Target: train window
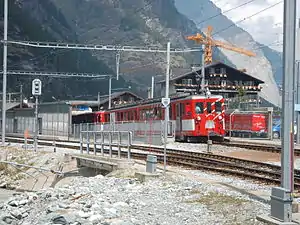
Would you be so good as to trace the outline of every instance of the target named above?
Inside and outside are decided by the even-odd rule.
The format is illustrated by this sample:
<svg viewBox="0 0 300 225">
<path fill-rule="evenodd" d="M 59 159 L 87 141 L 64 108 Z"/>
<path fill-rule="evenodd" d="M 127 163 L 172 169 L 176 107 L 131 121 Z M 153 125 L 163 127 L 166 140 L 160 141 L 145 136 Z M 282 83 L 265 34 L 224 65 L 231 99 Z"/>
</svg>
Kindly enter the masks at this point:
<svg viewBox="0 0 300 225">
<path fill-rule="evenodd" d="M 188 117 L 189 116 L 191 115 L 191 107 L 190 103 L 187 103 L 186 106 L 185 110 Z"/>
<path fill-rule="evenodd" d="M 127 120 L 130 121 L 131 119 L 131 111 L 128 111 L 127 114 Z"/>
<path fill-rule="evenodd" d="M 212 111 L 211 102 L 207 102 L 207 113 L 211 113 Z"/>
<path fill-rule="evenodd" d="M 162 119 L 162 111 L 161 110 L 163 109 L 159 108 L 158 109 L 158 119 Z"/>
<path fill-rule="evenodd" d="M 182 103 L 180 103 L 180 115 L 183 116 L 184 114 L 184 104 Z"/>
<path fill-rule="evenodd" d="M 108 122 L 110 122 L 110 116 L 111 115 L 107 114 L 104 116 L 106 117 L 105 121 Z"/>
<path fill-rule="evenodd" d="M 220 102 L 216 102 L 215 105 L 215 111 L 218 112 L 222 112 L 222 103 Z"/>
<path fill-rule="evenodd" d="M 197 104 L 196 102 L 196 107 L 195 108 L 196 114 L 202 114 L 203 113 L 204 105 L 203 107 L 203 102 L 198 102 Z"/>
</svg>

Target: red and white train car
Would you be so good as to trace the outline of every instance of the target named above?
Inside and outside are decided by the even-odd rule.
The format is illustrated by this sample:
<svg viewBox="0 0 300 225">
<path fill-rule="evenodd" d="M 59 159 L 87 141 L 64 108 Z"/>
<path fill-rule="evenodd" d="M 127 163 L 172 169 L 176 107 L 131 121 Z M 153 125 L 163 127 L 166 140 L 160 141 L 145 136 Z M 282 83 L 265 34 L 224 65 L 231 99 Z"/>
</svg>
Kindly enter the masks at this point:
<svg viewBox="0 0 300 225">
<path fill-rule="evenodd" d="M 226 112 L 225 115 L 225 125 L 226 123 L 225 129 L 228 136 L 230 131 L 232 136 L 241 136 L 246 135 L 251 137 L 254 136 L 266 136 L 268 132 L 268 127 L 269 115 L 266 113 L 246 112 L 238 112 L 234 114 L 231 115 L 230 112 Z"/>
<path fill-rule="evenodd" d="M 194 95 L 185 98 L 176 100 L 172 102 L 171 106 L 172 110 L 172 115 L 171 119 L 176 122 L 175 139 L 177 141 L 181 141 L 186 142 L 195 141 L 203 139 L 206 140 L 209 134 L 210 139 L 215 139 L 219 140 L 224 138 L 225 132 L 225 127 L 224 114 L 225 110 L 224 105 L 224 100 L 222 96 L 212 96 L 208 98 L 206 96 Z"/>
<path fill-rule="evenodd" d="M 186 142 L 202 140 L 206 140 L 209 134 L 210 139 L 223 140 L 225 133 L 225 117 L 224 98 L 221 96 L 216 96 L 212 95 L 208 97 L 201 95 L 182 95 L 184 96 L 171 97 L 171 100 L 169 110 L 169 120 L 176 124 L 175 135 L 175 140 Z M 110 110 L 90 113 L 87 115 L 80 117 L 74 118 L 73 123 L 99 123 L 106 123 L 110 122 L 110 118 L 117 123 L 124 122 L 141 122 L 159 120 L 164 120 L 165 112 L 164 108 L 161 103 L 161 99 L 148 100 L 134 103 L 134 104 L 118 106 Z"/>
</svg>

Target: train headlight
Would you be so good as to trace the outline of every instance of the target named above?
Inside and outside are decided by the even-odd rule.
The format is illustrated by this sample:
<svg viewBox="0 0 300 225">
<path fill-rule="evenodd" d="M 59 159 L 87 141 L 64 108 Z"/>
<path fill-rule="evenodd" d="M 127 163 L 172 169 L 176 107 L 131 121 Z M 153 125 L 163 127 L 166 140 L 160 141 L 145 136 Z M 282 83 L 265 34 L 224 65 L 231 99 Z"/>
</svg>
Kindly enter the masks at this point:
<svg viewBox="0 0 300 225">
<path fill-rule="evenodd" d="M 220 121 L 221 119 L 222 121 L 223 117 L 221 115 L 218 117 Z"/>
<path fill-rule="evenodd" d="M 199 121 L 201 120 L 201 117 L 199 116 L 198 115 L 196 119 Z"/>
</svg>

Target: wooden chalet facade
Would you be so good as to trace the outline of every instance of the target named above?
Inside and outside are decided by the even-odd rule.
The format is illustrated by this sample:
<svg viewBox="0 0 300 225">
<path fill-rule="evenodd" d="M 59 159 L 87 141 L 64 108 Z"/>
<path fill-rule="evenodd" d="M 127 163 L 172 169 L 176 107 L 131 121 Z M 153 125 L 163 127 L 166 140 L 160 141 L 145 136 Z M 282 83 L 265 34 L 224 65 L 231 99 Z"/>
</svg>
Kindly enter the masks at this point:
<svg viewBox="0 0 300 225">
<path fill-rule="evenodd" d="M 230 102 L 236 101 L 241 103 L 253 104 L 258 105 L 259 101 L 258 93 L 262 90 L 260 85 L 264 83 L 263 81 L 253 77 L 245 72 L 234 68 L 220 62 L 216 62 L 209 65 L 205 66 L 205 87 L 209 87 L 208 88 L 211 94 L 222 95 L 226 100 L 226 104 L 230 106 Z M 202 68 L 200 67 L 195 67 L 191 70 L 181 74 L 177 74 L 170 77 L 170 91 L 169 89 L 170 96 L 179 92 L 196 92 L 197 86 L 196 77 L 202 77 L 202 72 L 201 74 Z M 160 85 L 161 96 L 165 96 L 165 80 L 158 82 Z"/>
</svg>

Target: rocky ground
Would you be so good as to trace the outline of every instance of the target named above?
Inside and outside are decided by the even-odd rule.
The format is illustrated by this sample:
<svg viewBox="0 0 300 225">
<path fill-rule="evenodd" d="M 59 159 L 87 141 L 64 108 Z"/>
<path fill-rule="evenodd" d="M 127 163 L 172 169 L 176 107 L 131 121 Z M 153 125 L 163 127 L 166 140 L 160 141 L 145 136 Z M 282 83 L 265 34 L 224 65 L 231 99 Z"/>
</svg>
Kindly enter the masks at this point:
<svg viewBox="0 0 300 225">
<path fill-rule="evenodd" d="M 136 164 L 132 169 L 114 172 L 106 176 L 99 175 L 92 177 L 74 176 L 65 178 L 53 185 L 49 185 L 43 189 L 33 192 L 17 193 L 4 199 L 0 199 L 0 225 L 5 224 L 42 225 L 53 224 L 82 224 L 86 225 L 99 224 L 123 225 L 166 224 L 228 224 L 232 225 L 239 224 L 261 224 L 255 220 L 256 215 L 270 212 L 269 205 L 253 199 L 230 187 L 215 182 L 232 182 L 237 187 L 246 187 L 251 184 L 252 189 L 259 189 L 260 185 L 256 185 L 249 182 L 236 179 L 222 180 L 220 176 L 197 171 L 181 170 L 181 173 L 168 172 L 158 178 L 142 183 L 134 177 L 135 171 L 145 170 L 145 166 Z M 23 157 L 24 162 L 36 165 L 54 169 L 64 162 L 64 153 L 73 151 L 60 149 L 55 153 L 50 148 L 43 152 L 35 153 L 31 151 L 25 152 L 16 146 L 13 149 L 2 151 L 7 158 L 18 161 Z M 1 171 L 0 182 L 15 187 L 22 185 L 29 179 L 27 174 L 21 176 L 17 171 L 8 173 L 2 171 L 11 170 L 6 165 Z M 12 179 L 8 177 L 19 177 Z"/>
</svg>

